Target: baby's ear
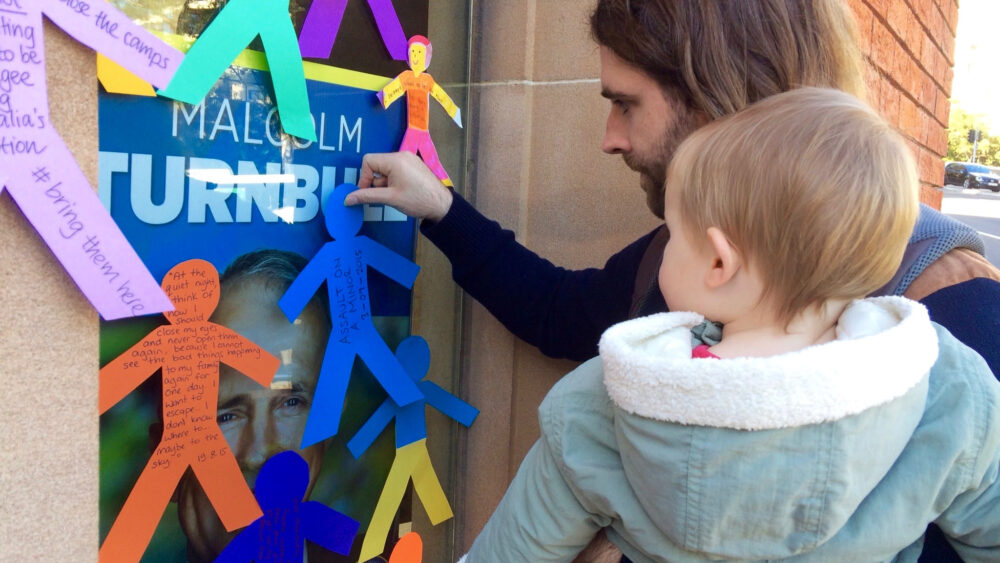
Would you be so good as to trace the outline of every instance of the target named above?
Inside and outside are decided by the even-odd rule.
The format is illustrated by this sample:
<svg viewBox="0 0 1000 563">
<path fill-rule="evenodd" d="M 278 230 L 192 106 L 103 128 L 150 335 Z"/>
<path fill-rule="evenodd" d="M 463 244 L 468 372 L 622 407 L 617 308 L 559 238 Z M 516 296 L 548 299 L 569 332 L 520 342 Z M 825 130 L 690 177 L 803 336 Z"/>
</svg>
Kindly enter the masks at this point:
<svg viewBox="0 0 1000 563">
<path fill-rule="evenodd" d="M 715 289 L 719 288 L 730 282 L 742 266 L 742 259 L 740 253 L 732 244 L 726 235 L 718 227 L 709 227 L 706 232 L 706 237 L 711 255 L 712 261 L 705 279 L 706 286 Z"/>
</svg>

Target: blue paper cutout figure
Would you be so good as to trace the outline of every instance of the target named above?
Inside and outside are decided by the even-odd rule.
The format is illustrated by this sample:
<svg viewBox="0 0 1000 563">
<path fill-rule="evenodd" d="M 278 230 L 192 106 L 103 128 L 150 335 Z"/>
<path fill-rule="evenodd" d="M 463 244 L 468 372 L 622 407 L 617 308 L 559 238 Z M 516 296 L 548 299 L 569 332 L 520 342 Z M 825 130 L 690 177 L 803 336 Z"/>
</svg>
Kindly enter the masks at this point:
<svg viewBox="0 0 1000 563">
<path fill-rule="evenodd" d="M 363 541 L 360 554 L 362 562 L 377 555 L 384 546 L 392 518 L 404 496 L 407 483 L 412 479 L 414 492 L 421 501 L 432 524 L 436 525 L 452 517 L 453 512 L 434 470 L 426 444 L 425 407 L 428 403 L 464 425 L 469 427 L 478 414 L 478 410 L 429 381 L 421 381 L 430 366 L 430 354 L 426 341 L 417 335 L 402 341 L 397 348 L 396 357 L 425 395 L 425 399 L 403 406 L 398 406 L 389 399 L 384 401 L 347 445 L 354 457 L 359 457 L 371 444 L 392 419 L 396 418 L 396 454 Z"/>
<path fill-rule="evenodd" d="M 348 443 L 348 448 L 356 459 L 362 455 L 394 417 L 396 420 L 395 429 L 397 449 L 426 438 L 425 405 L 429 404 L 451 418 L 467 427 L 471 425 L 479 413 L 476 408 L 449 393 L 431 381 L 421 381 L 426 374 L 430 364 L 430 351 L 426 342 L 421 336 L 411 336 L 400 343 L 396 352 L 397 358 L 424 395 L 424 400 L 419 400 L 404 406 L 398 406 L 387 398 Z"/>
<path fill-rule="evenodd" d="M 303 501 L 309 481 L 308 464 L 298 453 L 290 450 L 273 455 L 262 467 L 255 482 L 255 494 L 264 514 L 236 536 L 216 558 L 216 562 L 231 562 L 282 563 L 303 560 L 304 540 L 309 540 L 331 551 L 348 555 L 359 528 L 358 522 L 316 501 Z"/>
<path fill-rule="evenodd" d="M 344 206 L 343 202 L 347 195 L 359 188 L 352 184 L 342 184 L 333 191 L 324 212 L 327 229 L 334 240 L 325 244 L 306 266 L 277 303 L 290 321 L 295 321 L 322 283 L 326 281 L 333 325 L 320 372 L 314 399 L 302 440 L 301 449 L 337 434 L 349 379 L 355 356 L 359 356 L 395 403 L 403 406 L 424 398 L 376 330 L 371 318 L 367 276 L 369 265 L 406 288 L 412 288 L 420 267 L 364 235 L 357 235 L 363 223 L 363 209 L 359 206 Z"/>
</svg>

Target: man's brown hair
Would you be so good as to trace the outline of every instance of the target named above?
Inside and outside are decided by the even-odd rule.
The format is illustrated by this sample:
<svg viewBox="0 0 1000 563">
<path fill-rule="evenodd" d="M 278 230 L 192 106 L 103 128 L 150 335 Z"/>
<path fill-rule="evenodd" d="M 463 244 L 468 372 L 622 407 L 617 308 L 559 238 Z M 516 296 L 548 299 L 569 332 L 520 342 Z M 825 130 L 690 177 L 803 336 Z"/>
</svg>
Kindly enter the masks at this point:
<svg viewBox="0 0 1000 563">
<path fill-rule="evenodd" d="M 733 113 L 761 99 L 802 86 L 835 87 L 865 100 L 863 63 L 857 44 L 856 24 L 847 3 L 842 0 L 599 0 L 590 18 L 592 36 L 598 44 L 608 48 L 624 61 L 639 68 L 658 82 L 666 93 L 713 119 Z"/>
</svg>

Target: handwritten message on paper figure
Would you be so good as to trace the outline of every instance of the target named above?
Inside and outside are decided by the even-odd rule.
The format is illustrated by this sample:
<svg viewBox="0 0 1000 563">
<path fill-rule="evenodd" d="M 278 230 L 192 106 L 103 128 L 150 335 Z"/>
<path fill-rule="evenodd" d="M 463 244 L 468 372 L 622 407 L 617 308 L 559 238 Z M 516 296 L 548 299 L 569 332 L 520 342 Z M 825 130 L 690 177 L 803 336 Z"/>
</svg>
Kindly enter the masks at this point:
<svg viewBox="0 0 1000 563">
<path fill-rule="evenodd" d="M 410 69 L 402 72 L 381 90 L 376 94 L 382 107 L 387 108 L 400 98 L 405 96 L 407 101 L 407 128 L 398 150 L 419 154 L 426 164 L 445 186 L 452 186 L 453 183 L 442 165 L 429 132 L 429 99 L 432 97 L 439 103 L 458 126 L 462 127 L 460 109 L 443 89 L 426 70 L 430 63 L 433 52 L 432 44 L 425 36 L 415 35 L 408 41 L 408 62 Z"/>
<path fill-rule="evenodd" d="M 0 0 L 0 166 L 7 178 L 0 187 L 7 190 L 26 217 L 96 309 L 107 320 L 166 311 L 171 304 L 97 198 L 64 142 L 52 126 L 49 115 L 42 14 L 85 45 L 101 52 L 151 83 L 166 85 L 183 56 L 147 32 L 103 0 Z"/>
<path fill-rule="evenodd" d="M 422 399 L 423 395 L 399 363 L 375 328 L 370 311 L 367 270 L 369 266 L 406 288 L 411 288 L 419 271 L 419 266 L 366 236 L 358 234 L 363 223 L 363 212 L 360 208 L 343 206 L 346 195 L 359 188 L 352 184 L 343 184 L 334 189 L 325 211 L 326 227 L 334 240 L 325 244 L 306 266 L 279 301 L 279 306 L 290 321 L 294 321 L 323 283 L 327 286 L 332 324 L 331 335 L 325 352 L 318 385 L 301 447 L 305 447 L 337 434 L 350 375 L 355 358 L 359 356 L 396 404 L 404 405 Z"/>
<path fill-rule="evenodd" d="M 100 370 L 99 411 L 103 414 L 159 369 L 162 370 L 162 412 L 163 436 L 131 491 L 99 550 L 101 562 L 139 561 L 174 490 L 187 468 L 191 468 L 226 528 L 231 531 L 249 524 L 261 516 L 261 511 L 217 422 L 217 404 L 220 363 L 225 363 L 245 374 L 262 386 L 269 385 L 280 363 L 278 359 L 238 333 L 208 320 L 220 298 L 219 278 L 214 266 L 203 260 L 188 260 L 171 269 L 164 278 L 163 287 L 176 309 L 164 314 L 170 323 L 157 328 Z"/>
</svg>

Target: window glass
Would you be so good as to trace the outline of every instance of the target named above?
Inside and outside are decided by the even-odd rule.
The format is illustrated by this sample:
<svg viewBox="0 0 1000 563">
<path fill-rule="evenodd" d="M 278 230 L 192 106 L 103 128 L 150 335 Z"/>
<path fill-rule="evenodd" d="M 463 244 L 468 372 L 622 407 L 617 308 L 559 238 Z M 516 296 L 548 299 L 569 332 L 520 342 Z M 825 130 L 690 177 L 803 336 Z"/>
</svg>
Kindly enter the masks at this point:
<svg viewBox="0 0 1000 563">
<path fill-rule="evenodd" d="M 356 234 L 330 234 L 325 218 L 338 184 L 356 182 L 364 153 L 397 151 L 407 125 L 406 101 L 381 108 L 375 93 L 408 66 L 393 57 L 379 30 L 387 15 L 371 11 L 381 3 L 348 0 L 327 57 L 307 57 L 304 70 L 317 139 L 311 142 L 284 134 L 267 63 L 267 44 L 257 36 L 197 106 L 159 98 L 99 91 L 100 197 L 154 276 L 160 279 L 177 264 L 195 258 L 209 261 L 221 277 L 219 304 L 204 319 L 240 334 L 281 361 L 274 379 L 265 387 L 224 362 L 201 389 L 194 380 L 177 384 L 171 351 L 136 387 L 100 418 L 100 535 L 102 543 L 124 511 L 126 502 L 144 471 L 182 463 L 202 471 L 201 443 L 168 448 L 192 421 L 174 418 L 175 401 L 202 402 L 213 411 L 221 444 L 211 451 L 236 460 L 219 479 L 243 479 L 251 489 L 264 463 L 280 450 L 296 450 L 309 465 L 308 497 L 361 523 L 349 559 L 356 561 L 397 452 L 392 422 L 357 459 L 346 445 L 388 397 L 368 366 L 377 347 L 391 354 L 412 334 L 430 343 L 429 379 L 454 393 L 458 318 L 457 294 L 447 279 L 446 265 L 419 246 L 415 222 L 389 207 L 366 206 L 358 235 L 423 268 L 412 292 L 372 260 L 367 268 L 352 264 L 329 270 L 330 280 L 308 300 L 296 322 L 289 322 L 277 304 L 287 288 L 324 246 Z M 233 536 L 220 522 L 211 482 L 201 483 L 202 474 L 181 471 L 161 486 L 174 489 L 144 555 L 144 561 L 211 561 Z M 433 43 L 433 60 L 427 70 L 462 110 L 467 107 L 468 19 L 464 2 L 418 0 L 389 3 L 405 36 L 424 35 Z M 111 0 L 119 9 L 181 50 L 187 50 L 228 6 L 226 0 Z M 320 379 L 339 376 L 323 371 L 334 347 L 328 343 L 350 333 L 358 319 L 370 322 L 375 332 L 356 349 L 336 348 L 359 356 L 350 373 L 342 419 L 317 441 L 302 447 L 308 421 L 326 418 L 326 409 L 314 409 Z M 397 539 L 411 527 L 423 536 L 425 561 L 452 559 L 451 520 L 431 527 L 422 501 L 407 488 L 403 499 L 392 502 L 381 558 L 386 559 Z M 163 316 L 101 323 L 100 365 L 142 352 L 143 343 L 170 325 Z M 454 503 L 454 445 L 460 426 L 436 412 L 428 416 L 426 448 L 447 499 Z M 440 158 L 457 187 L 465 184 L 465 133 L 431 100 L 429 127 Z M 365 288 L 350 286 L 354 301 L 341 302 L 339 275 L 366 269 Z M 311 5 L 310 0 L 290 0 L 289 15 L 300 36 Z M 307 544 L 309 562 L 348 560 L 311 543 Z"/>
</svg>

